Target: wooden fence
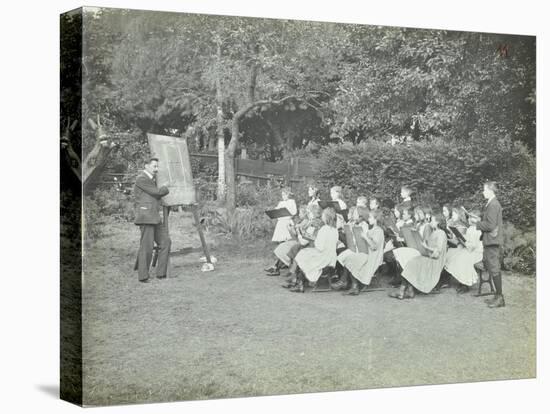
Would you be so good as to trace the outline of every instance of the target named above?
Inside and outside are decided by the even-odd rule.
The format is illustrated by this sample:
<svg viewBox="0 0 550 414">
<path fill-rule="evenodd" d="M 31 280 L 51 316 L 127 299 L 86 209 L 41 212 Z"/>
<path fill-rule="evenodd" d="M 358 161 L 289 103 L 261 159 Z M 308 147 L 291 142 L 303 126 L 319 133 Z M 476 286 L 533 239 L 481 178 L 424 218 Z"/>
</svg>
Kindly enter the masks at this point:
<svg viewBox="0 0 550 414">
<path fill-rule="evenodd" d="M 258 183 L 265 182 L 271 180 L 282 180 L 288 185 L 297 184 L 301 182 L 306 182 L 310 178 L 316 176 L 316 172 L 315 167 L 312 161 L 295 158 L 278 162 L 272 162 L 261 160 L 256 160 L 235 158 L 235 169 L 237 176 L 246 178 Z M 102 180 L 98 183 L 116 185 L 121 188 L 133 185 L 137 172 L 115 173 L 108 169 L 104 172 Z M 203 162 L 217 164 L 217 154 L 201 153 L 190 153 L 192 158 L 199 159 Z"/>
<path fill-rule="evenodd" d="M 307 181 L 308 177 L 316 177 L 316 172 L 315 167 L 312 161 L 295 158 L 278 162 L 271 162 L 263 160 L 256 160 L 235 158 L 235 169 L 237 176 L 245 177 L 259 181 L 265 181 L 280 177 L 288 184 Z M 217 163 L 217 154 L 195 153 L 190 153 L 191 157 L 196 158 L 209 163 Z"/>
</svg>

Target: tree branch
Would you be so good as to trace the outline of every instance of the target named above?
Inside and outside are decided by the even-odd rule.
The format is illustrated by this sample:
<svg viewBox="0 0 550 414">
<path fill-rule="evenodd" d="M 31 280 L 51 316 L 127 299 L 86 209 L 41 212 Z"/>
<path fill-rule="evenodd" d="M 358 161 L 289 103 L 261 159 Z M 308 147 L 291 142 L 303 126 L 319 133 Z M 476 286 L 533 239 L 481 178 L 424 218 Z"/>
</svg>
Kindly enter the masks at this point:
<svg viewBox="0 0 550 414">
<path fill-rule="evenodd" d="M 61 138 L 61 147 L 64 158 L 68 166 L 78 179 L 80 181 L 82 181 L 81 172 L 81 163 L 79 155 L 77 154 L 72 145 L 71 137 L 71 133 L 76 126 L 77 122 L 76 119 L 71 126 L 70 117 L 67 122 L 67 125 Z"/>
<path fill-rule="evenodd" d="M 90 118 L 88 121 L 90 125 L 95 131 L 95 135 L 96 137 L 94 146 L 82 164 L 82 178 L 83 192 L 88 193 L 92 190 L 102 172 L 103 172 L 113 148 L 114 148 L 118 145 L 114 141 L 109 142 L 101 124 L 99 114 L 97 117 L 97 123 L 94 123 Z"/>
<path fill-rule="evenodd" d="M 317 94 L 321 94 L 326 96 L 330 98 L 332 96 L 328 93 L 323 91 L 313 90 L 309 90 L 305 92 L 308 92 L 306 93 Z"/>
</svg>

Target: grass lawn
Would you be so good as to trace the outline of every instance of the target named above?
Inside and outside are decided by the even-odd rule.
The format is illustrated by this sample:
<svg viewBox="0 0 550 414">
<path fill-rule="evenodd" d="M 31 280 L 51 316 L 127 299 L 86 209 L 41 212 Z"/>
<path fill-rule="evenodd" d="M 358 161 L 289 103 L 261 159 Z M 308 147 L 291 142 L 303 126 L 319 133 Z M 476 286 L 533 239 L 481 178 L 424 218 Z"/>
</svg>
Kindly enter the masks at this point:
<svg viewBox="0 0 550 414">
<path fill-rule="evenodd" d="M 440 295 L 419 295 L 415 300 L 401 301 L 389 298 L 384 291 L 366 293 L 356 297 L 347 297 L 335 292 L 295 294 L 281 288 L 282 278 L 264 276 L 263 268 L 273 260 L 266 243 L 215 247 L 213 254 L 219 259 L 214 272 L 201 273 L 198 252 L 171 258 L 172 277 L 146 284 L 139 283 L 133 268 L 139 240 L 138 228 L 132 224 L 114 222 L 105 227 L 105 234 L 86 250 L 83 289 L 83 309 L 84 405 L 99 405 L 297 393 L 439 383 L 527 378 L 535 376 L 536 357 L 535 277 L 504 274 L 506 308 L 488 309 L 481 298 L 456 294 L 453 289 L 444 289 Z M 171 219 L 172 250 L 201 245 L 188 215 L 175 213 Z"/>
</svg>

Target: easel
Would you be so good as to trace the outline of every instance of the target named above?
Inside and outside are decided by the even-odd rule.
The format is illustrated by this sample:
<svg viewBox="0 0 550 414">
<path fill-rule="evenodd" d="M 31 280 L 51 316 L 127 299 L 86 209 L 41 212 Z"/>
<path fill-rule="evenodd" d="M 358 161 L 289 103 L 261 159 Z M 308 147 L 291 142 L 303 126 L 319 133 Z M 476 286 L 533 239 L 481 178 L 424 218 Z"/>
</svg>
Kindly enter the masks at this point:
<svg viewBox="0 0 550 414">
<path fill-rule="evenodd" d="M 157 178 L 160 183 L 170 187 L 170 193 L 163 197 L 163 202 L 168 204 L 163 206 L 163 227 L 169 237 L 169 215 L 172 208 L 183 208 L 192 212 L 197 229 L 200 237 L 202 248 L 205 254 L 206 262 L 202 270 L 207 271 L 213 270 L 213 265 L 212 260 L 201 226 L 198 213 L 198 208 L 191 170 L 191 163 L 186 138 L 160 135 L 149 133 L 147 135 L 150 148 L 152 154 L 156 154 L 160 159 L 160 166 L 158 171 Z M 174 256 L 171 252 L 170 256 Z M 151 263 L 155 263 L 154 259 Z"/>
<path fill-rule="evenodd" d="M 185 205 L 172 206 L 163 206 L 163 224 L 165 225 L 167 233 L 169 237 L 169 215 L 172 207 L 181 207 L 183 208 L 188 207 L 191 211 L 193 215 L 195 224 L 197 228 L 199 235 L 202 247 L 206 258 L 206 262 L 212 264 L 210 253 L 208 246 L 206 242 L 200 221 L 198 213 L 198 206 L 195 204 L 184 206 Z M 179 252 L 171 252 L 170 257 L 176 254 Z M 153 264 L 154 262 L 155 256 L 153 259 Z M 157 252 L 157 250 L 154 251 Z"/>
<path fill-rule="evenodd" d="M 202 248 L 204 252 L 206 259 L 206 263 L 212 264 L 211 259 L 210 252 L 203 233 L 198 213 L 197 205 L 190 205 L 190 207 L 194 217 L 195 224 L 197 228 L 201 242 Z M 179 206 L 163 206 L 163 225 L 168 236 L 168 238 L 170 234 L 169 229 L 169 215 L 172 207 L 181 207 Z M 156 267 L 158 259 L 159 250 L 160 250 L 159 246 L 155 244 L 153 248 L 153 252 L 151 261 L 150 265 L 150 269 Z M 139 257 L 137 257 L 135 263 L 134 270 L 138 270 L 138 261 Z M 178 254 L 178 252 L 171 252 L 169 257 Z M 167 273 L 170 273 L 170 266 L 168 266 Z"/>
</svg>

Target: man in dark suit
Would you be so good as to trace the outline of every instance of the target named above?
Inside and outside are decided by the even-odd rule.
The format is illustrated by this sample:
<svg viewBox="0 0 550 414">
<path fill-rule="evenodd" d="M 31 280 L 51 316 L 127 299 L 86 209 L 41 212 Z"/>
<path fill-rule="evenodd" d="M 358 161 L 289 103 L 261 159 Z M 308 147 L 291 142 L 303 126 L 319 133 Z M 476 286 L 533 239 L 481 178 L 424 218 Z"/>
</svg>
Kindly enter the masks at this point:
<svg viewBox="0 0 550 414">
<path fill-rule="evenodd" d="M 504 307 L 505 303 L 502 291 L 502 279 L 500 270 L 501 254 L 501 250 L 504 240 L 503 235 L 502 212 L 502 208 L 496 197 L 497 186 L 495 182 L 490 181 L 484 184 L 483 196 L 487 199 L 487 203 L 483 211 L 482 219 L 476 225 L 478 229 L 482 231 L 483 250 L 483 262 L 486 269 L 492 277 L 495 285 L 496 292 L 493 298 L 486 302 L 490 308 Z"/>
<path fill-rule="evenodd" d="M 152 157 L 146 165 L 144 170 L 137 177 L 134 188 L 135 203 L 136 211 L 135 224 L 140 226 L 141 234 L 140 244 L 137 261 L 138 278 L 140 282 L 147 283 L 150 281 L 149 276 L 149 269 L 152 258 L 153 246 L 153 240 L 159 245 L 159 250 L 156 275 L 159 279 L 166 278 L 167 273 L 168 259 L 170 251 L 171 243 L 166 226 L 161 222 L 160 211 L 161 206 L 160 199 L 170 192 L 166 186 L 157 187 L 156 181 L 156 177 L 158 170 L 158 158 Z"/>
</svg>

